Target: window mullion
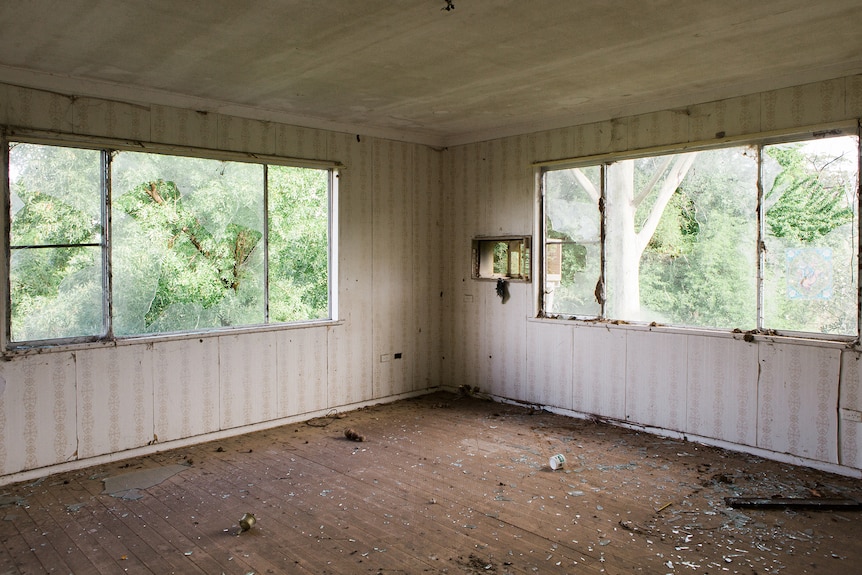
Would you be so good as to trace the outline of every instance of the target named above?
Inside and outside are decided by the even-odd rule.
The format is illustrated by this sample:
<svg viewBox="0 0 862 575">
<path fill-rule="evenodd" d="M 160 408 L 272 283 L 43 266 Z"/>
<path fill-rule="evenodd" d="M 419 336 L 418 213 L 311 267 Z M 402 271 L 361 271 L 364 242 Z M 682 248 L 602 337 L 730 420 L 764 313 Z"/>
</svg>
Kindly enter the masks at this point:
<svg viewBox="0 0 862 575">
<path fill-rule="evenodd" d="M 269 181 L 268 164 L 263 164 L 263 255 L 263 282 L 264 314 L 264 323 L 270 323 L 269 286 Z"/>
<path fill-rule="evenodd" d="M 606 312 L 607 288 L 606 266 L 607 218 L 606 212 L 607 202 L 607 188 L 608 176 L 607 163 L 602 163 L 600 169 L 600 192 L 598 205 L 599 213 L 600 238 L 599 239 L 600 261 L 599 280 L 595 290 L 596 298 L 599 304 L 599 317 L 604 319 L 607 315 Z"/>
<path fill-rule="evenodd" d="M 340 175 L 335 168 L 329 168 L 327 182 L 327 259 L 327 282 L 328 316 L 333 319 L 337 319 L 338 315 L 338 266 L 337 247 L 339 235 L 338 205 L 339 191 L 338 184 Z"/>
<path fill-rule="evenodd" d="M 101 158 L 102 178 L 101 186 L 102 190 L 101 214 L 102 220 L 101 242 L 102 256 L 103 290 L 103 333 L 108 338 L 113 338 L 113 290 L 111 248 L 111 208 L 112 188 L 111 167 L 113 159 L 113 152 L 103 149 Z"/>
<path fill-rule="evenodd" d="M 11 278 L 10 274 L 11 260 L 11 195 L 9 174 L 10 160 L 10 147 L 5 127 L 1 127 L 0 132 L 0 145 L 2 145 L 2 165 L 3 173 L 2 194 L 2 208 L 5 214 L 2 220 L 3 239 L 2 266 L 4 276 L 2 289 L 3 305 L 2 303 L 3 317 L 2 349 L 5 350 L 12 338 L 11 323 L 12 319 L 11 306 Z"/>
<path fill-rule="evenodd" d="M 860 272 L 860 265 L 862 265 L 862 233 L 860 233 L 860 225 L 862 225 L 862 194 L 859 193 L 862 188 L 862 122 L 857 122 L 857 171 L 856 192 L 855 196 L 856 202 L 855 226 L 851 228 L 857 236 L 856 263 L 855 271 L 856 275 L 857 301 L 856 309 L 857 323 L 856 340 L 858 343 L 862 335 L 862 284 Z"/>
<path fill-rule="evenodd" d="M 765 228 L 765 219 L 763 211 L 764 202 L 763 175 L 763 164 L 762 159 L 763 147 L 759 144 L 756 148 L 757 175 L 756 180 L 756 191 L 757 195 L 756 204 L 756 246 L 757 251 L 756 266 L 756 321 L 755 326 L 758 331 L 764 328 L 764 279 L 765 257 L 765 244 L 764 240 Z"/>
</svg>

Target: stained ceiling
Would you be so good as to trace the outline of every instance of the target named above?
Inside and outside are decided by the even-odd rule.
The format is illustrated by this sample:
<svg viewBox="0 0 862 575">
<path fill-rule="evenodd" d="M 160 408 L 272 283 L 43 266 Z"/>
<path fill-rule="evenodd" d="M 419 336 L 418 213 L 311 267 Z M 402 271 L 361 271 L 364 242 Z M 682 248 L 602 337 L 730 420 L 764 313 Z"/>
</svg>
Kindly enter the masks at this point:
<svg viewBox="0 0 862 575">
<path fill-rule="evenodd" d="M 81 95 L 172 105 L 438 145 L 450 145 L 670 108 L 862 72 L 862 2 L 855 0 L 721 0 L 389 0 L 32 0 L 0 3 L 0 82 Z"/>
</svg>

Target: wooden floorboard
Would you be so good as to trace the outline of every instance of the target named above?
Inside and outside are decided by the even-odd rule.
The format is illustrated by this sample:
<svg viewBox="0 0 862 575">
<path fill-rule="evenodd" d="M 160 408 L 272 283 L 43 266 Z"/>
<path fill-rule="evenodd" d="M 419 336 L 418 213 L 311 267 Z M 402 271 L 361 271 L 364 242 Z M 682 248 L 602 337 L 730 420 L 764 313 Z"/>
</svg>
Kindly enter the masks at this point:
<svg viewBox="0 0 862 575">
<path fill-rule="evenodd" d="M 752 574 L 853 573 L 862 562 L 862 511 L 849 509 L 730 509 L 725 497 L 841 498 L 862 501 L 862 486 L 858 480 L 694 444 L 467 396 L 442 393 L 363 409 L 265 431 L 7 486 L 0 493 L 0 574 L 220 573 L 380 574 L 675 573 Z M 179 464 L 183 470 L 135 493 L 105 494 L 105 478 L 163 469 Z M 568 459 L 563 470 L 551 471 L 547 458 L 561 452 Z M 249 531 L 239 532 L 239 518 L 253 512 L 258 521 Z M 364 442 L 349 441 L 343 434 L 350 427 L 366 437 Z"/>
</svg>

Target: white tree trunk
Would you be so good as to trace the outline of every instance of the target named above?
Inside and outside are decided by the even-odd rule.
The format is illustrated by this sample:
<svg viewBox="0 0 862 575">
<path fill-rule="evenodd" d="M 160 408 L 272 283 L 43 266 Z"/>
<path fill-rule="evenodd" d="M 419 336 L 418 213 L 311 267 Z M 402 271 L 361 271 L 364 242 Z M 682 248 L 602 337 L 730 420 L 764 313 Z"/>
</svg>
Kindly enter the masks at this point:
<svg viewBox="0 0 862 575">
<path fill-rule="evenodd" d="M 608 165 L 606 196 L 606 275 L 605 296 L 608 304 L 605 313 L 606 317 L 613 319 L 637 320 L 640 312 L 639 267 L 641 252 L 635 227 L 634 184 L 634 160 L 624 160 Z"/>
<path fill-rule="evenodd" d="M 606 307 L 605 316 L 611 319 L 642 320 L 639 285 L 640 270 L 639 266 L 642 255 L 655 231 L 667 204 L 693 165 L 697 152 L 675 155 L 663 164 L 652 176 L 650 180 L 639 193 L 635 195 L 635 160 L 624 160 L 608 165 L 606 197 L 606 226 L 607 250 L 605 255 L 607 284 L 605 288 Z M 637 230 L 635 217 L 639 204 L 652 194 L 658 185 L 655 198 L 641 229 Z"/>
</svg>

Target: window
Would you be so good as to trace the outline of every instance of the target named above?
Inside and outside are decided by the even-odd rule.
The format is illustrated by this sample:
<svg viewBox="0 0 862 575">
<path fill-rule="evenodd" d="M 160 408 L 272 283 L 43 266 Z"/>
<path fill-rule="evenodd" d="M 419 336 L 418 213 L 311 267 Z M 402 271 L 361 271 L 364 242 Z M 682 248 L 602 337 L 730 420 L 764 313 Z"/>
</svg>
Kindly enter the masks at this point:
<svg viewBox="0 0 862 575">
<path fill-rule="evenodd" d="M 330 315 L 330 209 L 333 170 L 106 149 L 88 149 L 38 143 L 14 142 L 9 144 L 10 223 L 9 342 L 13 344 L 51 340 L 71 341 L 326 319 Z"/>
<path fill-rule="evenodd" d="M 545 236 L 545 313 L 561 313 L 569 315 L 595 317 L 601 315 L 601 308 L 597 294 L 601 287 L 601 229 L 599 205 L 600 201 L 602 166 L 588 166 L 564 170 L 550 171 L 545 174 L 544 183 L 546 215 Z"/>
<path fill-rule="evenodd" d="M 103 294 L 106 281 L 104 262 L 105 253 L 104 230 L 105 213 L 101 199 L 104 182 L 104 156 L 100 151 L 17 143 L 9 147 L 10 223 L 9 241 L 10 249 L 9 279 L 10 285 L 11 337 L 13 341 L 49 339 L 59 337 L 99 336 L 106 331 L 106 312 Z"/>
<path fill-rule="evenodd" d="M 855 336 L 857 329 L 858 175 L 859 149 L 856 135 L 837 135 L 833 137 L 710 149 L 545 169 L 542 180 L 544 215 L 544 288 L 541 302 L 543 315 L 617 320 L 722 329 L 769 330 Z"/>
<path fill-rule="evenodd" d="M 530 238 L 521 236 L 505 236 L 503 237 L 474 239 L 472 243 L 473 279 L 502 279 L 520 281 L 530 281 Z"/>
</svg>

